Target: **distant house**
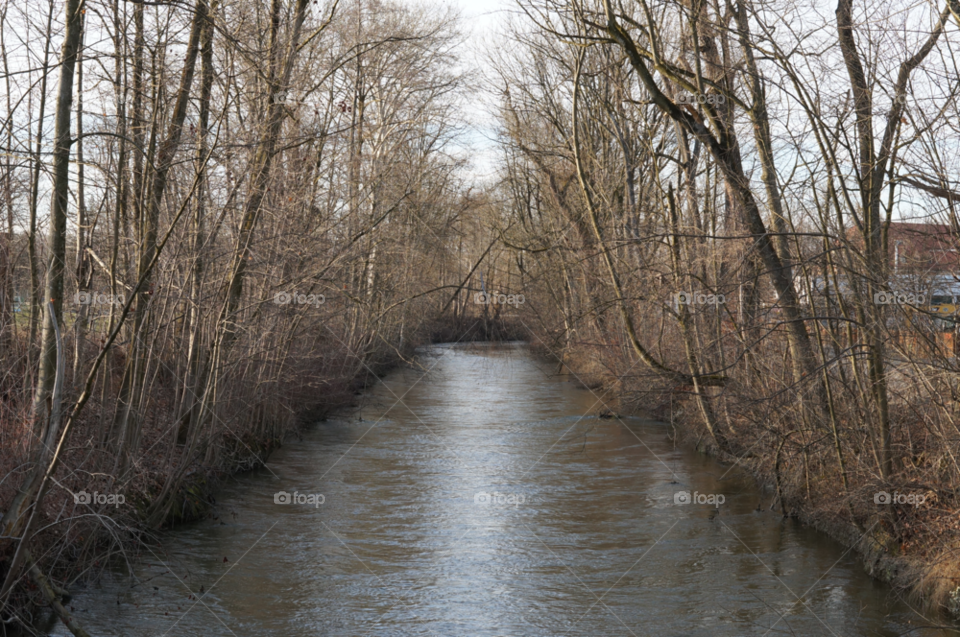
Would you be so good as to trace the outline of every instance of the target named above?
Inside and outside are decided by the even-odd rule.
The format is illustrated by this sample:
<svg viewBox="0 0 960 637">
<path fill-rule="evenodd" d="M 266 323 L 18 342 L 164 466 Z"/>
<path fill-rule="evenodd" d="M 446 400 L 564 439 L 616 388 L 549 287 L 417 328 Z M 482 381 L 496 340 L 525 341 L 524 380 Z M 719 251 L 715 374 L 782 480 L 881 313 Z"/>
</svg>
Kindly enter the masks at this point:
<svg viewBox="0 0 960 637">
<path fill-rule="evenodd" d="M 890 267 L 888 284 L 891 291 L 913 294 L 929 313 L 943 317 L 955 315 L 960 305 L 960 238 L 948 225 L 908 222 L 894 222 L 889 225 L 887 233 L 888 262 Z M 836 286 L 843 297 L 852 292 L 851 285 L 841 273 L 836 280 L 820 275 L 814 276 L 811 282 L 814 297 L 828 300 L 837 294 Z M 849 229 L 848 237 L 854 248 L 862 250 L 863 242 L 861 235 L 856 229 Z M 799 278 L 797 284 L 799 295 L 804 302 L 809 301 Z"/>
<path fill-rule="evenodd" d="M 887 231 L 887 255 L 892 274 L 924 277 L 947 274 L 960 273 L 960 236 L 947 225 L 941 224 L 904 222 L 891 222 Z M 847 239 L 854 249 L 863 251 L 863 239 L 858 229 L 850 227 L 847 231 Z"/>
<path fill-rule="evenodd" d="M 888 256 L 894 275 L 908 275 L 939 278 L 943 275 L 960 274 L 960 254 L 957 249 L 960 245 L 960 238 L 948 225 L 938 224 L 891 222 L 887 234 Z"/>
<path fill-rule="evenodd" d="M 892 270 L 891 287 L 909 288 L 924 292 L 928 311 L 942 317 L 954 316 L 960 304 L 960 242 L 956 233 L 947 225 L 918 223 L 897 222 L 890 224 L 888 231 L 888 255 Z"/>
<path fill-rule="evenodd" d="M 887 236 L 888 276 L 881 282 L 878 271 L 859 271 L 853 277 L 839 265 L 836 272 L 828 273 L 822 261 L 807 267 L 810 278 L 805 280 L 798 274 L 795 280 L 799 298 L 818 317 L 817 324 L 822 328 L 828 328 L 832 317 L 840 317 L 840 300 L 890 306 L 884 317 L 892 339 L 899 351 L 928 356 L 932 343 L 936 351 L 960 357 L 960 236 L 947 225 L 902 222 L 890 223 Z M 862 235 L 855 229 L 848 233 L 849 245 L 855 250 L 863 250 Z M 854 329 L 854 340 L 860 339 L 859 329 Z M 869 279 L 874 283 L 872 289 L 866 285 Z M 921 336 L 917 330 L 928 332 Z"/>
</svg>

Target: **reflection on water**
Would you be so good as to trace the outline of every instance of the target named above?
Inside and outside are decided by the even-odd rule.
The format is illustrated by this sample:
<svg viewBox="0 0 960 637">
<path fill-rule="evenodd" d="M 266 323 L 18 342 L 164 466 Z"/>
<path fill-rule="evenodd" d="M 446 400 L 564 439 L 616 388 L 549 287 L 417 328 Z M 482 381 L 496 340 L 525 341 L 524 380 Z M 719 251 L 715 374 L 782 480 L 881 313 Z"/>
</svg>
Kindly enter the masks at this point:
<svg viewBox="0 0 960 637">
<path fill-rule="evenodd" d="M 410 369 L 393 373 L 369 394 L 359 416 L 323 423 L 270 458 L 269 469 L 236 479 L 218 495 L 221 517 L 171 531 L 138 570 L 139 585 L 117 577 L 80 593 L 71 601 L 77 616 L 93 635 L 311 636 L 328 635 L 547 636 L 900 635 L 927 622 L 866 575 L 841 545 L 766 510 L 771 502 L 744 474 L 688 450 L 673 448 L 665 425 L 634 418 L 607 420 L 593 417 L 603 406 L 595 395 L 561 378 L 518 346 L 430 347 L 421 358 L 429 374 Z M 918 629 L 910 635 L 947 635 L 955 632 Z"/>
</svg>

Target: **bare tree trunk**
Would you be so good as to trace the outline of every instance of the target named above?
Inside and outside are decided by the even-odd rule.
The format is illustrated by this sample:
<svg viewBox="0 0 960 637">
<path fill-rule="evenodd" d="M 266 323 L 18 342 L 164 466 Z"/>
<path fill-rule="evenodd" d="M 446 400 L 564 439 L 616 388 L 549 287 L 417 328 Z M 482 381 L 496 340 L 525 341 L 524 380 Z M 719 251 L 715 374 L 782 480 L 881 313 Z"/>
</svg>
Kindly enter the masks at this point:
<svg viewBox="0 0 960 637">
<path fill-rule="evenodd" d="M 14 232 L 13 183 L 13 163 L 12 159 L 13 141 L 13 110 L 10 73 L 5 35 L 7 15 L 10 4 L 5 4 L 0 11 L 0 59 L 2 59 L 5 83 L 6 103 L 5 144 L 6 148 L 2 186 L 4 192 L 3 203 L 6 210 L 6 232 L 0 232 L 0 356 L 12 356 L 13 352 L 9 348 L 13 348 L 15 328 L 15 288 L 13 267 L 11 261 Z"/>
<path fill-rule="evenodd" d="M 895 100 L 891 112 L 887 114 L 885 131 L 879 150 L 875 149 L 872 95 L 854 38 L 852 11 L 852 0 L 840 0 L 836 12 L 838 37 L 854 100 L 859 144 L 859 173 L 866 265 L 870 275 L 866 280 L 866 312 L 868 319 L 864 328 L 869 342 L 868 371 L 871 392 L 878 413 L 878 434 L 881 450 L 881 472 L 884 479 L 893 474 L 887 377 L 885 369 L 885 344 L 883 334 L 885 319 L 882 304 L 875 303 L 876 294 L 886 286 L 889 274 L 889 268 L 884 226 L 880 218 L 881 195 L 894 135 L 899 125 L 904 106 L 903 100 Z M 894 91 L 897 96 L 904 95 L 910 74 L 930 52 L 941 34 L 950 9 L 946 7 L 941 14 L 937 26 L 916 54 L 901 64 Z"/>
<path fill-rule="evenodd" d="M 141 338 L 147 318 L 147 311 L 153 291 L 151 287 L 152 265 L 158 252 L 157 241 L 160 209 L 167 183 L 168 174 L 173 165 L 175 155 L 178 148 L 187 111 L 200 44 L 200 31 L 206 24 L 209 8 L 207 0 L 197 0 L 176 100 L 167 133 L 157 152 L 154 163 L 155 169 L 151 179 L 149 197 L 145 203 L 143 242 L 140 252 L 138 266 L 138 278 L 146 289 L 136 300 L 129 361 L 123 386 L 126 390 L 123 400 L 124 405 L 117 443 L 118 449 L 119 475 L 125 474 L 130 460 L 129 455 L 135 451 L 139 442 L 140 425 L 138 412 L 146 376 L 148 348 Z"/>
<path fill-rule="evenodd" d="M 747 229 L 756 240 L 756 247 L 781 306 L 787 331 L 795 382 L 802 384 L 806 378 L 817 378 L 815 374 L 817 364 L 795 290 L 786 268 L 778 255 L 760 214 L 758 205 L 750 189 L 749 180 L 744 172 L 739 151 L 732 140 L 730 131 L 724 129 L 719 139 L 715 138 L 703 122 L 675 104 L 661 91 L 631 37 L 619 23 L 609 0 L 603 0 L 607 21 L 605 28 L 610 37 L 623 49 L 643 85 L 650 94 L 652 102 L 671 118 L 680 123 L 709 149 L 723 173 L 735 204 L 741 207 Z M 718 117 L 713 124 L 723 127 L 723 123 Z"/>
<path fill-rule="evenodd" d="M 211 95 L 213 80 L 213 15 L 215 7 L 211 10 L 211 19 L 204 23 L 201 33 L 201 72 L 198 135 L 196 159 L 198 175 L 194 220 L 193 255 L 190 283 L 189 320 L 186 326 L 188 346 L 186 366 L 186 375 L 179 412 L 180 430 L 177 437 L 179 441 L 185 442 L 189 436 L 189 430 L 196 422 L 198 395 L 201 383 L 199 373 L 204 364 L 200 362 L 202 349 L 201 344 L 203 314 L 200 307 L 204 275 L 204 265 L 203 250 L 205 242 L 205 196 L 206 174 L 202 163 L 206 162 Z"/>
<path fill-rule="evenodd" d="M 619 275 L 610 250 L 602 234 L 592 193 L 586 179 L 580 154 L 579 141 L 578 107 L 580 66 L 582 59 L 582 54 L 578 60 L 574 79 L 573 116 L 573 145 L 574 161 L 590 224 L 613 287 L 618 307 L 631 347 L 640 359 L 650 368 L 663 377 L 682 384 L 689 384 L 692 380 L 689 375 L 668 368 L 654 357 L 640 342 L 630 313 L 627 308 Z"/>
<path fill-rule="evenodd" d="M 221 346 L 235 335 L 234 316 L 242 293 L 244 276 L 249 255 L 250 245 L 257 225 L 278 140 L 285 114 L 284 102 L 290 86 L 290 78 L 299 48 L 300 34 L 310 0 L 297 0 L 287 52 L 282 60 L 278 57 L 280 49 L 278 22 L 280 7 L 280 0 L 273 0 L 273 28 L 270 45 L 271 59 L 277 62 L 271 65 L 271 72 L 268 85 L 268 103 L 266 116 L 253 164 L 250 191 L 241 221 L 224 305 L 218 322 L 220 335 L 216 346 Z"/>
<path fill-rule="evenodd" d="M 50 401 L 55 379 L 57 356 L 54 322 L 62 324 L 64 284 L 63 276 L 66 259 L 66 230 L 68 205 L 71 117 L 75 71 L 80 43 L 82 26 L 80 10 L 82 4 L 81 0 L 67 0 L 65 7 L 66 30 L 61 52 L 61 68 L 55 116 L 55 136 L 53 156 L 53 177 L 48 246 L 49 251 L 45 292 L 48 303 L 44 318 L 36 391 L 32 409 L 38 431 L 44 431 L 49 426 L 60 426 L 49 421 L 51 406 Z M 49 315 L 51 308 L 56 317 Z"/>
<path fill-rule="evenodd" d="M 77 228 L 75 248 L 75 270 L 78 293 L 89 292 L 92 278 L 92 271 L 90 259 L 85 250 L 86 244 L 87 221 L 86 216 L 84 180 L 83 129 L 83 16 L 81 13 L 81 32 L 80 51 L 78 52 L 76 125 L 77 133 L 76 149 L 77 165 Z M 75 327 L 74 354 L 72 380 L 76 381 L 82 367 L 86 339 L 87 317 L 89 310 L 89 303 L 79 303 L 76 309 L 77 313 Z"/>
<path fill-rule="evenodd" d="M 45 117 L 47 86 L 47 79 L 49 72 L 49 52 L 52 33 L 52 22 L 54 10 L 54 1 L 50 0 L 45 40 L 43 63 L 41 70 L 39 117 L 37 125 L 36 146 L 30 196 L 30 215 L 28 235 L 28 255 L 30 270 L 30 311 L 28 344 L 31 357 L 28 366 L 32 368 L 33 345 L 36 341 L 39 319 L 44 306 L 40 299 L 40 285 L 39 259 L 36 248 L 37 214 L 39 198 L 39 187 L 42 159 L 43 126 Z"/>
</svg>

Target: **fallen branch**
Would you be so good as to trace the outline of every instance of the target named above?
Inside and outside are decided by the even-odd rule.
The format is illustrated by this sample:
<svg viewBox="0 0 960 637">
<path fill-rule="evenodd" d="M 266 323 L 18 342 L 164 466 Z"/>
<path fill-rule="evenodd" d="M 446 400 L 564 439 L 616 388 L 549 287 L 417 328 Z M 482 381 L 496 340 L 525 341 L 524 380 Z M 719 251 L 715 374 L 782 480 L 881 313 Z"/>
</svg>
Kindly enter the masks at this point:
<svg viewBox="0 0 960 637">
<path fill-rule="evenodd" d="M 77 637 L 91 637 L 89 633 L 84 630 L 69 613 L 63 605 L 60 600 L 68 596 L 66 592 L 52 583 L 36 564 L 29 550 L 24 549 L 23 554 L 28 567 L 28 572 L 32 581 L 38 586 L 51 607 L 66 627 Z"/>
</svg>

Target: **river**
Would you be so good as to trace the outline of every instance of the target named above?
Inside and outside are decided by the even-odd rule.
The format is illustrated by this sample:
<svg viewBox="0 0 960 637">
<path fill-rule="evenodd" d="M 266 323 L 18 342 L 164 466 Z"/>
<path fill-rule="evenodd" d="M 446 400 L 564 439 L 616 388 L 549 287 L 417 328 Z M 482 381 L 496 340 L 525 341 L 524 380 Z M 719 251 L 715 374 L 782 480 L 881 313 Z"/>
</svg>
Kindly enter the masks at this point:
<svg viewBox="0 0 960 637">
<path fill-rule="evenodd" d="M 266 468 L 231 479 L 218 493 L 217 517 L 164 532 L 161 544 L 145 551 L 134 581 L 118 573 L 77 592 L 70 604 L 79 620 L 93 636 L 451 636 L 473 637 L 831 635 L 953 635 L 957 632 L 917 628 L 930 623 L 882 584 L 870 578 L 845 547 L 768 509 L 773 499 L 742 472 L 672 442 L 668 425 L 638 418 L 599 419 L 600 399 L 518 345 L 441 346 L 421 350 L 421 367 L 395 371 L 364 395 L 359 413 L 319 423 L 272 455 Z M 69 635 L 60 624 L 50 634 Z"/>
</svg>

